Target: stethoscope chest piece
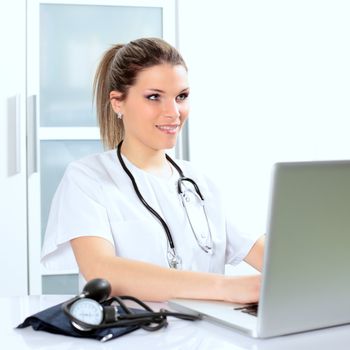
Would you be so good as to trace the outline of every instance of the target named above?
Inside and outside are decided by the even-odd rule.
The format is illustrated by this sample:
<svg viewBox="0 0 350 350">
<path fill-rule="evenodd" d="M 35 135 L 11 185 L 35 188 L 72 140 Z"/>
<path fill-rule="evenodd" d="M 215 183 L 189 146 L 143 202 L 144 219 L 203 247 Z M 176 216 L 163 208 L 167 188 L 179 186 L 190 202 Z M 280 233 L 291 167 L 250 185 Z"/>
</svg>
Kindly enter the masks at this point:
<svg viewBox="0 0 350 350">
<path fill-rule="evenodd" d="M 167 252 L 167 257 L 168 263 L 170 268 L 178 269 L 182 269 L 182 260 L 180 256 L 176 253 L 175 249 L 171 249 L 169 246 Z"/>
</svg>

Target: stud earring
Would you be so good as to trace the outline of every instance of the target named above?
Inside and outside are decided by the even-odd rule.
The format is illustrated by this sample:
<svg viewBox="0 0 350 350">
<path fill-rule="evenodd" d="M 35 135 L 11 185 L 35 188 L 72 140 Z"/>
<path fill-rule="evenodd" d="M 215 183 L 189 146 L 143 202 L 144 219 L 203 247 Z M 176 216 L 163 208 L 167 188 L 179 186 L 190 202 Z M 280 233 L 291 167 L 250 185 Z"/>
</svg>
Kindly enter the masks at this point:
<svg viewBox="0 0 350 350">
<path fill-rule="evenodd" d="M 117 112 L 117 117 L 118 119 L 122 119 L 123 115 L 121 112 Z"/>
</svg>

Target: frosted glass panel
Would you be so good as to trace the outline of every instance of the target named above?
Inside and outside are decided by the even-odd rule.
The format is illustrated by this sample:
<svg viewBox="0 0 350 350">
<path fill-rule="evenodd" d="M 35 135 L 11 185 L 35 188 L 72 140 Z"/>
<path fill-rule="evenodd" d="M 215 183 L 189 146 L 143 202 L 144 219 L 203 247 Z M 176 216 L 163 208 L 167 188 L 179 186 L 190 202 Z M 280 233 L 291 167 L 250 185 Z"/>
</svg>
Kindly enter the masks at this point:
<svg viewBox="0 0 350 350">
<path fill-rule="evenodd" d="M 40 126 L 96 126 L 96 119 L 92 104 L 92 84 L 95 71 L 103 52 L 115 43 L 125 43 L 140 37 L 162 37 L 162 8 L 156 7 L 104 6 L 47 4 L 41 4 L 40 10 Z"/>
<path fill-rule="evenodd" d="M 65 275 L 52 275 L 42 276 L 42 294 L 66 294 L 77 295 L 79 292 L 79 274 L 67 274 Z"/>
<path fill-rule="evenodd" d="M 103 147 L 100 141 L 81 141 L 41 141 L 41 214 L 42 236 L 43 238 L 45 231 L 52 198 L 61 179 L 68 164 L 73 160 L 81 158 L 86 155 L 102 152 L 103 151 Z"/>
</svg>

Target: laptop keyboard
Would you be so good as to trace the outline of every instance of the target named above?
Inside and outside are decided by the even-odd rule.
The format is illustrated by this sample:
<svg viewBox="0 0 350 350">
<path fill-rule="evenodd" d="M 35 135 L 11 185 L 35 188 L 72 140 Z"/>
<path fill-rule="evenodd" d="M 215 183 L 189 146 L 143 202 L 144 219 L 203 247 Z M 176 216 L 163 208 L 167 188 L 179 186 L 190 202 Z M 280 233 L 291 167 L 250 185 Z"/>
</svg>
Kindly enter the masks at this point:
<svg viewBox="0 0 350 350">
<path fill-rule="evenodd" d="M 258 303 L 251 303 L 253 304 L 248 304 L 241 307 L 234 308 L 234 310 L 236 310 L 240 311 L 244 313 L 246 313 L 253 316 L 257 316 L 258 312 Z"/>
</svg>

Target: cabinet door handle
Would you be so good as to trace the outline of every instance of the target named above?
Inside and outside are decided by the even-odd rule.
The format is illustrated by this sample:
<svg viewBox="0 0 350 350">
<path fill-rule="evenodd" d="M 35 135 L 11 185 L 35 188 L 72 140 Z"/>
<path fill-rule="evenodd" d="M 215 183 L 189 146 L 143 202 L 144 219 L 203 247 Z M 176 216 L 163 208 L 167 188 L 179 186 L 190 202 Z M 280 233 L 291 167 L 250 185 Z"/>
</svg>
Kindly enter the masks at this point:
<svg viewBox="0 0 350 350">
<path fill-rule="evenodd" d="M 17 174 L 21 173 L 21 113 L 20 109 L 21 105 L 21 96 L 22 95 L 18 94 L 15 97 L 15 135 L 16 139 L 15 144 L 16 149 L 15 154 L 15 174 Z"/>
<path fill-rule="evenodd" d="M 21 173 L 21 113 L 20 109 L 21 105 L 21 95 L 17 94 L 7 99 L 8 119 L 8 176 L 13 176 Z"/>
<path fill-rule="evenodd" d="M 38 172 L 38 157 L 37 150 L 38 152 L 37 125 L 37 100 L 36 95 L 28 96 L 28 117 L 27 121 L 28 141 L 28 176 Z"/>
</svg>

